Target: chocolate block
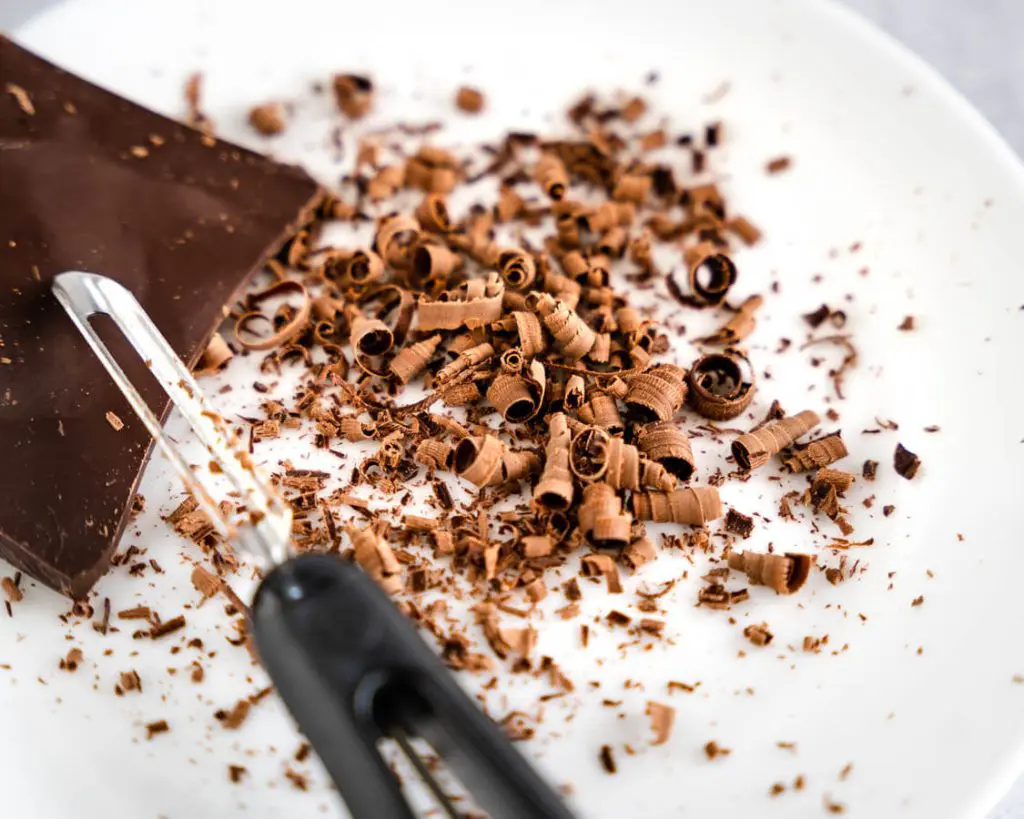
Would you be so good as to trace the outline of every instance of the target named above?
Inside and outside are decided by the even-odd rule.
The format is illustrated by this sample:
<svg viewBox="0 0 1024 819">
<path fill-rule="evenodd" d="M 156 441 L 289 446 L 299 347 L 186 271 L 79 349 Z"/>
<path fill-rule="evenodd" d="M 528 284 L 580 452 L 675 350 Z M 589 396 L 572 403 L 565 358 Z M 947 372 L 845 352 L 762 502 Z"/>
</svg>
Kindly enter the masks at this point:
<svg viewBox="0 0 1024 819">
<path fill-rule="evenodd" d="M 118 97 L 52 65 L 0 36 L 0 556 L 52 587 L 75 597 L 84 594 L 103 573 L 126 522 L 128 506 L 151 449 L 151 439 L 50 292 L 51 277 L 64 270 L 87 270 L 111 276 L 131 289 L 185 363 L 194 365 L 222 317 L 222 311 L 252 275 L 312 213 L 321 196 L 318 186 L 301 170 L 211 138 Z M 162 418 L 169 409 L 167 398 L 115 329 L 103 335 L 154 411 Z"/>
</svg>

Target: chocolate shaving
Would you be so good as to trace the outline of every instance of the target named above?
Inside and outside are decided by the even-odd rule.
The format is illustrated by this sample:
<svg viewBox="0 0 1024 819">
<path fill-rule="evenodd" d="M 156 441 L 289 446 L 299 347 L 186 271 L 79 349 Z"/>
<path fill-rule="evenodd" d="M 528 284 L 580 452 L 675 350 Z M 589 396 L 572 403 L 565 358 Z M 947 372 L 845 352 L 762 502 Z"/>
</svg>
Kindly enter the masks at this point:
<svg viewBox="0 0 1024 819">
<path fill-rule="evenodd" d="M 669 522 L 696 525 L 703 525 L 709 521 L 722 517 L 723 511 L 718 491 L 715 487 L 686 487 L 667 492 L 635 492 L 632 496 L 632 512 L 639 520 L 651 520 L 657 522 Z"/>
</svg>

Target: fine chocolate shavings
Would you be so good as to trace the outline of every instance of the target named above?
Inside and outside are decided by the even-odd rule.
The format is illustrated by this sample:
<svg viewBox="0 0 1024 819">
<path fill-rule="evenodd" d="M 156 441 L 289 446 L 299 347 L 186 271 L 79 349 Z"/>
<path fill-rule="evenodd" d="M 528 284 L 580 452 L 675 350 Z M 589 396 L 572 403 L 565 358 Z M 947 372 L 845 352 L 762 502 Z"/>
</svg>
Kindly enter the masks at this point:
<svg viewBox="0 0 1024 819">
<path fill-rule="evenodd" d="M 147 739 L 151 739 L 155 736 L 169 731 L 170 727 L 166 720 L 157 720 L 146 725 Z"/>
</svg>

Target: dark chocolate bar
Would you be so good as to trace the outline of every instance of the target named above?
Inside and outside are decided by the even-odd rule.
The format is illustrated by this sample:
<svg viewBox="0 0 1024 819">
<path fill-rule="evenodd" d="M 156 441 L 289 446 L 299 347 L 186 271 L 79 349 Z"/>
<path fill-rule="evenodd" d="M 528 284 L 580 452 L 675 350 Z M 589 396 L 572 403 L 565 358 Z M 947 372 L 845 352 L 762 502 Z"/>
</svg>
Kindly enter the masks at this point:
<svg viewBox="0 0 1024 819">
<path fill-rule="evenodd" d="M 193 366 L 222 318 L 222 311 L 252 275 L 312 213 L 322 194 L 307 173 L 210 137 L 133 104 L 48 63 L 0 36 L 0 556 L 53 588 L 75 597 L 85 594 L 105 570 L 127 520 L 129 504 L 151 449 L 151 439 L 51 293 L 51 278 L 60 271 L 80 269 L 109 275 L 131 289 L 182 359 Z M 169 409 L 167 398 L 115 329 L 103 335 L 154 411 L 162 418 Z"/>
</svg>

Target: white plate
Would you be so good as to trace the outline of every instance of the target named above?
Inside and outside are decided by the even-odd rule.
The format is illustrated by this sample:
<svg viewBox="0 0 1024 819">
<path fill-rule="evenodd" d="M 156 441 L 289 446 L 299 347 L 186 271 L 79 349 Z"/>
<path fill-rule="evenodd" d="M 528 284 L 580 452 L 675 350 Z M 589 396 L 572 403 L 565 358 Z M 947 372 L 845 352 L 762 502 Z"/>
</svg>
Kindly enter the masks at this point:
<svg viewBox="0 0 1024 819">
<path fill-rule="evenodd" d="M 328 181 L 339 173 L 324 145 L 334 119 L 328 100 L 310 97 L 310 83 L 340 69 L 367 70 L 384 88 L 378 122 L 446 115 L 454 88 L 468 78 L 488 92 L 491 116 L 452 127 L 440 140 L 469 141 L 509 128 L 552 128 L 564 106 L 585 86 L 639 88 L 651 68 L 662 76 L 649 95 L 679 129 L 720 118 L 727 124 L 727 147 L 715 161 L 733 205 L 763 227 L 767 241 L 739 258 L 743 294 L 782 282 L 751 344 L 759 370 L 771 367 L 754 412 L 778 396 L 787 408 L 826 407 L 826 369 L 809 370 L 810 351 L 772 355 L 779 337 L 804 338 L 798 315 L 826 302 L 846 309 L 862 362 L 847 380 L 848 401 L 836 403 L 855 466 L 868 457 L 882 461 L 878 482 L 852 490 L 856 533 L 877 543 L 856 553 L 870 568 L 855 580 L 833 588 L 817 573 L 798 598 L 782 599 L 758 589 L 732 615 L 693 608 L 702 561 L 666 600 L 673 646 L 617 651 L 622 636 L 600 629 L 588 652 L 577 649 L 578 621 L 564 623 L 545 610 L 540 650 L 558 656 L 577 683 L 577 695 L 549 703 L 539 739 L 523 747 L 555 781 L 571 783 L 581 817 L 821 816 L 826 793 L 856 817 L 980 817 L 1012 781 L 1024 760 L 1024 687 L 1011 679 L 1024 671 L 1024 611 L 1017 599 L 1024 567 L 1019 508 L 1024 455 L 1020 352 L 1024 351 L 1024 286 L 1018 246 L 1024 215 L 1024 169 L 987 124 L 929 70 L 859 20 L 831 5 L 802 0 L 551 4 L 524 0 L 497 11 L 483 4 L 394 2 L 387 4 L 122 3 L 80 0 L 57 7 L 15 33 L 20 40 L 74 70 L 167 113 L 180 114 L 183 76 L 200 67 L 207 75 L 206 107 L 225 136 L 266 148 L 243 124 L 248 105 L 278 97 L 296 100 L 301 124 L 273 146 L 281 155 L 304 159 Z M 308 793 L 299 793 L 282 775 L 300 741 L 276 701 L 261 704 L 238 733 L 221 730 L 212 712 L 263 685 L 263 674 L 223 640 L 229 632 L 219 603 L 189 613 L 188 632 L 219 652 L 199 687 L 186 679 L 195 650 L 168 653 L 174 642 L 131 641 L 131 622 L 107 638 L 56 619 L 67 603 L 34 587 L 0 631 L 0 699 L 3 814 L 30 818 L 343 816 L 317 771 Z M 197 550 L 169 535 L 157 515 L 175 504 L 180 490 L 158 463 L 146 476 L 147 511 L 126 538 L 160 559 L 168 573 L 137 579 L 115 570 L 96 590 L 118 610 L 144 601 L 167 615 L 195 597 L 187 576 Z M 722 488 L 727 504 L 773 516 L 780 490 L 762 478 Z M 760 525 L 749 547 L 817 548 L 805 525 Z M 533 711 L 544 682 L 519 678 L 487 696 L 494 714 L 517 705 Z M 652 748 L 643 706 L 648 698 L 674 705 L 678 719 L 670 743 Z M 898 439 L 924 458 L 922 474 L 910 484 L 893 475 L 890 456 Z M 743 624 L 768 621 L 777 638 L 771 649 L 756 650 L 740 636 Z M 632 603 L 586 586 L 586 617 Z M 146 686 L 143 695 L 113 696 L 118 671 L 137 668 Z M 689 565 L 668 553 L 642 573 L 650 581 L 677 576 Z M 58 660 L 73 644 L 82 646 L 87 662 L 75 675 L 57 671 Z M 838 654 L 801 652 L 803 636 L 826 634 Z M 796 160 L 790 173 L 767 178 L 763 162 L 782 153 Z M 609 777 L 597 765 L 598 748 L 614 745 L 620 773 Z M 899 433 L 861 435 L 877 416 L 898 420 Z M 143 724 L 165 717 L 172 732 L 146 742 Z M 227 764 L 245 764 L 254 774 L 238 786 L 227 781 Z M 666 693 L 669 679 L 702 683 L 694 695 Z M 711 738 L 733 752 L 710 763 L 701 748 Z M 719 102 L 701 100 L 726 80 L 731 89 Z M 895 331 L 908 313 L 917 317 L 917 333 Z M 786 794 L 768 798 L 773 782 L 787 783 Z M 800 773 L 808 784 L 800 794 L 788 787 Z M 623 690 L 626 678 L 642 682 L 643 690 Z M 244 385 L 244 365 L 226 377 Z M 870 493 L 878 498 L 869 512 L 859 502 Z M 796 741 L 796 751 L 779 750 L 776 741 Z"/>
</svg>

